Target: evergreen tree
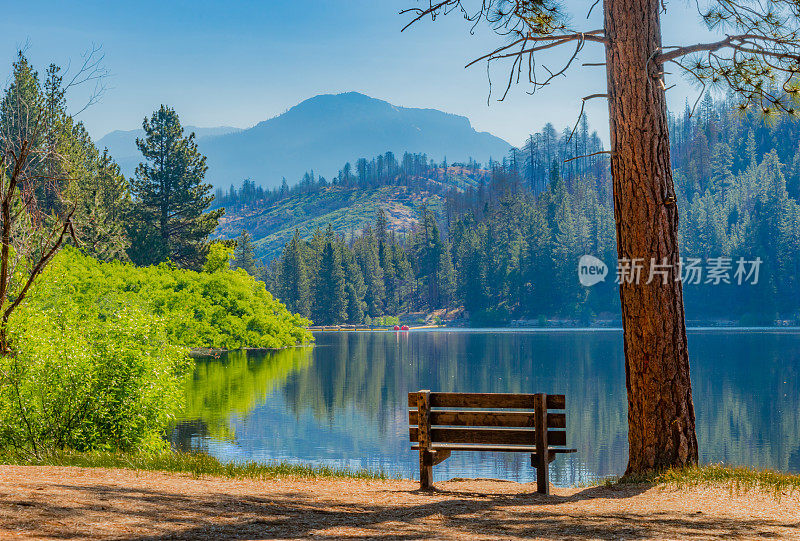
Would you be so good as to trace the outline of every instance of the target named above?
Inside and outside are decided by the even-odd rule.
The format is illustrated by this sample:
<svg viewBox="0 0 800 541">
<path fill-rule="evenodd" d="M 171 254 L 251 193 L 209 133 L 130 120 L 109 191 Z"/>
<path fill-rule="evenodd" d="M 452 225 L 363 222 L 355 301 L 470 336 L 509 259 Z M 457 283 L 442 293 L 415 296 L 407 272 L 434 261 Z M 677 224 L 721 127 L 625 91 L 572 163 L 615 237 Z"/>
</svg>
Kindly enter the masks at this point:
<svg viewBox="0 0 800 541">
<path fill-rule="evenodd" d="M 302 246 L 303 242 L 300 238 L 299 231 L 295 230 L 293 237 L 286 247 L 281 257 L 276 274 L 276 289 L 280 298 L 292 312 L 297 313 L 304 317 L 310 317 L 310 286 Z"/>
<path fill-rule="evenodd" d="M 342 263 L 345 276 L 346 286 L 346 322 L 350 324 L 363 324 L 367 306 L 364 298 L 366 294 L 366 287 L 361 269 L 356 260 L 353 251 L 341 241 L 337 239 L 339 251 L 342 255 Z"/>
<path fill-rule="evenodd" d="M 101 260 L 128 260 L 127 252 L 130 242 L 125 225 L 131 206 L 128 180 L 122 174 L 119 167 L 111 158 L 106 149 L 99 155 L 81 124 L 74 131 L 81 152 L 84 158 L 81 174 L 76 174 L 70 195 L 76 205 L 75 218 L 76 235 L 80 241 L 80 246 L 89 254 Z"/>
<path fill-rule="evenodd" d="M 66 107 L 67 90 L 63 84 L 60 68 L 52 63 L 46 70 L 44 84 L 40 84 L 38 75 L 21 51 L 13 68 L 13 78 L 0 104 L 0 123 L 3 133 L 26 140 L 37 159 L 29 165 L 21 187 L 35 203 L 37 211 L 48 217 L 70 214 L 75 236 L 69 240 L 77 239 L 81 248 L 89 254 L 100 259 L 127 259 L 126 250 L 130 243 L 125 226 L 130 205 L 129 184 L 107 152 L 100 153 L 82 123 L 75 121 L 68 113 Z M 36 182 L 37 177 L 46 182 Z"/>
<path fill-rule="evenodd" d="M 711 181 L 711 189 L 715 191 L 727 190 L 733 179 L 732 169 L 733 163 L 733 155 L 730 146 L 726 143 L 718 143 L 714 146 L 711 163 L 711 170 L 712 174 Z"/>
<path fill-rule="evenodd" d="M 257 276 L 258 270 L 254 254 L 254 249 L 250 234 L 243 228 L 237 239 L 234 254 L 233 268 L 240 268 L 244 270 L 252 276 Z"/>
<path fill-rule="evenodd" d="M 383 279 L 383 272 L 380 263 L 376 238 L 371 227 L 367 227 L 364 233 L 354 242 L 354 252 L 361 269 L 366 287 L 365 301 L 367 305 L 367 312 L 372 317 L 384 315 L 385 299 L 385 285 Z"/>
<path fill-rule="evenodd" d="M 10 135 L 14 135 L 21 140 L 25 140 L 35 149 L 44 143 L 41 131 L 34 132 L 34 127 L 44 118 L 44 98 L 38 74 L 30 64 L 22 51 L 18 51 L 17 60 L 13 65 L 13 70 L 10 83 L 0 103 L 0 121 L 4 131 Z"/>
<path fill-rule="evenodd" d="M 314 320 L 319 324 L 336 324 L 345 321 L 348 315 L 348 302 L 343 269 L 340 260 L 340 255 L 335 248 L 332 230 L 329 225 L 326 235 L 326 241 L 321 256 L 317 285 L 317 290 L 314 302 L 315 306 Z"/>
<path fill-rule="evenodd" d="M 420 300 L 423 306 L 432 309 L 438 308 L 450 298 L 455 288 L 454 272 L 447 247 L 441 236 L 435 215 L 427 207 L 422 210 L 421 221 L 414 236 L 414 245 L 413 252 L 416 265 L 415 274 L 421 290 Z"/>
<path fill-rule="evenodd" d="M 137 264 L 152 264 L 168 260 L 182 267 L 197 269 L 201 267 L 205 258 L 208 237 L 215 228 L 224 210 L 207 211 L 213 199 L 210 185 L 202 182 L 207 169 L 205 156 L 198 152 L 194 132 L 186 137 L 175 109 L 162 105 L 150 118 L 143 121 L 144 137 L 136 141 L 145 161 L 138 166 L 131 188 L 134 202 L 130 257 Z"/>
</svg>

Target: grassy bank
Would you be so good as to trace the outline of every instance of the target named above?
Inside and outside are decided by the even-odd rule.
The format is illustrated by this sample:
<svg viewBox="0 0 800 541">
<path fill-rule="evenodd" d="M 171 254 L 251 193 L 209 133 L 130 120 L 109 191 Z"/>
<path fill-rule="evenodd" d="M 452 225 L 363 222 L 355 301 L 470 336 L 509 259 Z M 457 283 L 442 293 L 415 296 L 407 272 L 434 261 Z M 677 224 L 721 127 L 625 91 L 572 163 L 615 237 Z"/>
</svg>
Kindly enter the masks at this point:
<svg viewBox="0 0 800 541">
<path fill-rule="evenodd" d="M 762 470 L 746 467 L 738 467 L 713 464 L 676 469 L 670 469 L 660 473 L 641 477 L 631 476 L 622 479 L 618 482 L 622 484 L 635 483 L 646 483 L 684 488 L 699 486 L 724 486 L 735 492 L 742 492 L 753 489 L 769 492 L 773 492 L 777 495 L 800 490 L 800 475 L 793 474 L 766 469 Z M 611 485 L 617 480 L 609 479 L 606 484 Z"/>
<path fill-rule="evenodd" d="M 719 465 L 705 465 L 694 467 L 670 470 L 657 475 L 654 481 L 660 484 L 664 484 L 676 486 L 680 488 L 701 485 L 725 485 L 736 491 L 745 491 L 751 489 L 757 489 L 765 491 L 773 491 L 777 493 L 791 492 L 795 490 L 800 490 L 800 475 L 786 473 L 768 469 L 762 470 L 745 467 L 735 467 Z"/>
<path fill-rule="evenodd" d="M 42 466 L 64 466 L 129 469 L 134 470 L 157 471 L 172 473 L 188 473 L 198 477 L 203 475 L 242 479 L 272 479 L 280 477 L 323 478 L 348 478 L 366 480 L 384 480 L 389 478 L 384 472 L 378 471 L 297 464 L 276 461 L 266 463 L 244 462 L 223 463 L 212 456 L 202 453 L 168 452 L 153 454 L 139 455 L 105 452 L 65 452 L 34 458 L 22 458 L 0 455 L 0 464 Z"/>
</svg>

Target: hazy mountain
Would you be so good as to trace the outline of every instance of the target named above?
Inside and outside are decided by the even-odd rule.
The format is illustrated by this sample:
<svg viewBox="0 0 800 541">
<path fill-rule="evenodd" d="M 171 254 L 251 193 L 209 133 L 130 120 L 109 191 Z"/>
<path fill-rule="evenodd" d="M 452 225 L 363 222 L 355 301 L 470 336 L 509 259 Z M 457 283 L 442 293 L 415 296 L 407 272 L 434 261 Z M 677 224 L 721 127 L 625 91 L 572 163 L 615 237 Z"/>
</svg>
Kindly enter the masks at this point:
<svg viewBox="0 0 800 541">
<path fill-rule="evenodd" d="M 490 157 L 500 161 L 511 148 L 507 142 L 488 133 L 475 131 L 467 118 L 431 109 L 418 109 L 401 107 L 354 92 L 334 95 L 320 95 L 302 102 L 280 115 L 247 129 L 224 134 L 198 134 L 198 145 L 201 152 L 208 156 L 208 180 L 217 187 L 238 186 L 246 177 L 265 187 L 279 186 L 284 176 L 290 184 L 295 184 L 308 169 L 330 178 L 349 160 L 353 166 L 358 158 L 393 151 L 399 161 L 405 151 L 423 153 L 438 162 L 445 158 L 450 162 L 472 159 L 485 163 Z M 114 132 L 100 140 L 100 146 L 107 144 L 128 175 L 133 171 L 123 157 L 135 154 L 135 145 L 125 143 L 119 133 L 130 134 L 135 132 Z M 110 146 L 120 140 L 118 155 Z M 124 154 L 124 148 L 133 148 L 133 153 Z M 133 141 L 136 135 L 131 135 L 128 140 Z"/>
<path fill-rule="evenodd" d="M 141 155 L 135 144 L 136 139 L 144 135 L 144 131 L 140 129 L 133 130 L 116 130 L 109 133 L 96 142 L 99 149 L 107 148 L 127 176 L 132 176 L 136 167 L 141 160 Z M 191 126 L 184 127 L 186 133 L 195 132 L 198 142 L 211 137 L 233 133 L 242 130 L 238 128 L 225 126 L 207 128 Z"/>
</svg>

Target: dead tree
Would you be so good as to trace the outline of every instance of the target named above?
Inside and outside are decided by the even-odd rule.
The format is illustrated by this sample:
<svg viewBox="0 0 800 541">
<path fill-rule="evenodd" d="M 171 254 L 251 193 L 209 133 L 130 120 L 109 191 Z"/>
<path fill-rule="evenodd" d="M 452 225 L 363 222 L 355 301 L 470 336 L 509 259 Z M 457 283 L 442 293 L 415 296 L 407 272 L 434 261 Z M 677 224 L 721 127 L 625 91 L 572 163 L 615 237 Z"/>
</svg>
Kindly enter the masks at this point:
<svg viewBox="0 0 800 541">
<path fill-rule="evenodd" d="M 6 91 L 2 104 L 0 128 L 0 356 L 13 353 L 8 326 L 14 312 L 24 300 L 36 280 L 70 235 L 77 245 L 72 220 L 77 206 L 65 196 L 70 190 L 70 179 L 68 161 L 61 151 L 62 143 L 61 121 L 66 113 L 53 105 L 38 89 L 24 92 L 19 88 L 20 82 L 14 81 L 18 88 Z M 58 88 L 50 89 L 62 98 L 69 88 L 93 81 L 96 86 L 88 100 L 86 107 L 96 102 L 103 90 L 102 80 L 106 73 L 101 65 L 102 57 L 99 47 L 92 47 L 83 55 L 82 62 L 65 85 L 58 77 Z M 51 65 L 47 75 L 57 74 L 60 69 Z M 18 62 L 28 65 L 21 51 Z M 49 76 L 48 84 L 54 80 Z"/>
</svg>

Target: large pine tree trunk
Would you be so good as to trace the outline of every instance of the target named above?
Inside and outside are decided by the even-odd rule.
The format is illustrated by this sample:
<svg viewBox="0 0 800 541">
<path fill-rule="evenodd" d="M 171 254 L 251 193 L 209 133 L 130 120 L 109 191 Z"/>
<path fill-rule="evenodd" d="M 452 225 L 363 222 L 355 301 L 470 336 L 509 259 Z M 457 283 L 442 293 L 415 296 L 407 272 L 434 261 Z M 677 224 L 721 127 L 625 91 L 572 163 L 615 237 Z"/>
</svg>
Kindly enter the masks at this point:
<svg viewBox="0 0 800 541">
<path fill-rule="evenodd" d="M 658 68 L 650 59 L 661 49 L 659 0 L 604 0 L 609 112 L 612 156 L 611 160 L 618 253 L 620 260 L 643 259 L 640 283 L 620 283 L 628 400 L 629 440 L 629 461 L 626 475 L 697 463 L 697 446 L 681 283 L 675 279 L 679 268 L 678 221 L 671 167 L 665 94 Z M 673 265 L 666 285 L 658 275 L 647 285 L 651 259 Z"/>
</svg>

